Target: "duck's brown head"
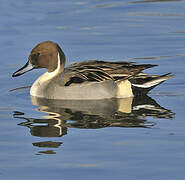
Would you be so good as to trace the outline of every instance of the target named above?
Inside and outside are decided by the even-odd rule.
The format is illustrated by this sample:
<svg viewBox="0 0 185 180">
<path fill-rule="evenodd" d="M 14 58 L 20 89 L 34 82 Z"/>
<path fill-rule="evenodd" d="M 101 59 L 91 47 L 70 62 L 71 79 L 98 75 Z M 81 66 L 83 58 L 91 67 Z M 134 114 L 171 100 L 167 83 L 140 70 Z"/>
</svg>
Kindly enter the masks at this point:
<svg viewBox="0 0 185 180">
<path fill-rule="evenodd" d="M 52 72 L 56 70 L 57 69 L 63 70 L 65 65 L 65 56 L 63 52 L 57 43 L 50 41 L 45 41 L 38 44 L 38 45 L 33 48 L 29 56 L 28 61 L 23 67 L 14 73 L 13 74 L 12 76 L 15 77 L 19 76 L 25 73 L 26 72 L 33 70 L 31 69 L 42 68 L 47 68 L 48 72 Z"/>
</svg>

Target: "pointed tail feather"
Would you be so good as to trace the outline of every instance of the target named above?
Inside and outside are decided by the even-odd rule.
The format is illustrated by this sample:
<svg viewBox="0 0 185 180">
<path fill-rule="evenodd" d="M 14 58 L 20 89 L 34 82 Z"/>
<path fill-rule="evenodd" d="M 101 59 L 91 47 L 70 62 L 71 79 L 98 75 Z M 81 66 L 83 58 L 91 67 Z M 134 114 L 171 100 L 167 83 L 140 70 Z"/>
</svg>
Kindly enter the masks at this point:
<svg viewBox="0 0 185 180">
<path fill-rule="evenodd" d="M 165 74 L 160 76 L 145 76 L 147 77 L 145 82 L 140 83 L 134 82 L 136 83 L 131 83 L 132 85 L 133 93 L 136 95 L 142 94 L 146 94 L 152 89 L 158 85 L 162 83 L 168 79 L 172 78 L 174 75 L 170 73 Z M 139 77 L 138 80 L 139 82 Z M 151 80 L 146 80 L 149 79 Z M 142 80 L 143 81 L 143 77 Z"/>
</svg>

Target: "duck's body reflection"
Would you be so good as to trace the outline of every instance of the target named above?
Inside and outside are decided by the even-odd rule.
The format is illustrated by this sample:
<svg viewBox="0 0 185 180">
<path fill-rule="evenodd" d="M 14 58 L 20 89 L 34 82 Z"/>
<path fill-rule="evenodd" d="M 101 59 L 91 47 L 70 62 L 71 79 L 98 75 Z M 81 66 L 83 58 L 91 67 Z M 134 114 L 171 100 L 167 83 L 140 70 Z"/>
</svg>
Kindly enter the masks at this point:
<svg viewBox="0 0 185 180">
<path fill-rule="evenodd" d="M 166 118 L 168 119 L 173 118 L 174 113 L 162 107 L 158 104 L 151 98 L 147 96 L 141 96 L 143 97 L 128 98 L 122 99 L 94 100 L 87 101 L 57 100 L 39 99 L 41 98 L 31 97 L 32 104 L 38 106 L 38 110 L 47 114 L 40 119 L 38 119 L 23 117 L 24 113 L 14 112 L 14 118 L 24 119 L 24 122 L 18 124 L 30 128 L 31 135 L 42 137 L 59 137 L 67 134 L 67 128 L 88 128 L 93 129 L 97 128 L 114 127 L 150 127 L 154 125 L 154 122 L 148 122 L 147 119 L 148 116 L 152 116 L 158 118 Z M 34 146 L 45 147 L 56 147 L 60 146 L 61 142 L 44 141 L 46 142 L 39 142 L 33 143 Z"/>
</svg>

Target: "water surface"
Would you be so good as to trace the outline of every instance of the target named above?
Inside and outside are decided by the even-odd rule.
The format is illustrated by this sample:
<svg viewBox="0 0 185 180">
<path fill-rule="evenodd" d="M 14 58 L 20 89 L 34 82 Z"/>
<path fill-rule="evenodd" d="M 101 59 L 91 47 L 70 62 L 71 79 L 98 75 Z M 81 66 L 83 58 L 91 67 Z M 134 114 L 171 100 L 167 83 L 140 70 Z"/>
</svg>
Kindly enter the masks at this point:
<svg viewBox="0 0 185 180">
<path fill-rule="evenodd" d="M 0 178 L 5 180 L 20 179 L 46 179 L 95 179 L 159 179 L 180 180 L 185 178 L 185 127 L 184 112 L 185 98 L 184 94 L 185 38 L 185 0 L 145 0 L 141 1 L 131 0 L 122 1 L 118 0 L 61 1 L 57 0 L 51 1 L 27 1 L 23 0 L 17 1 L 9 0 L 1 2 L 0 52 L 1 56 L 0 78 L 1 82 L 0 95 L 0 162 Z M 81 102 L 67 101 L 51 101 L 31 98 L 29 94 L 29 88 L 12 91 L 8 90 L 31 85 L 34 81 L 45 70 L 30 72 L 19 78 L 11 78 L 12 73 L 26 63 L 30 50 L 38 43 L 45 40 L 52 40 L 60 44 L 67 57 L 67 65 L 73 62 L 78 62 L 86 59 L 115 60 L 127 60 L 142 63 L 149 63 L 158 64 L 159 66 L 146 71 L 147 73 L 160 74 L 171 72 L 177 75 L 153 90 L 148 96 L 135 99 Z"/>
</svg>

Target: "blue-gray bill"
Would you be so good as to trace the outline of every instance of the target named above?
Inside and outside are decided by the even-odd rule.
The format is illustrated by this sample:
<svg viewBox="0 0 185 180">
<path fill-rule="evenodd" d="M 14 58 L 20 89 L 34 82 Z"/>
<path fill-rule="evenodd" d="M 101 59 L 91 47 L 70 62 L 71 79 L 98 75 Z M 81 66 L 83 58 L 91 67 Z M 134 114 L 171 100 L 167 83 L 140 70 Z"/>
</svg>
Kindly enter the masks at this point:
<svg viewBox="0 0 185 180">
<path fill-rule="evenodd" d="M 21 75 L 27 72 L 32 70 L 33 68 L 34 70 L 34 66 L 28 61 L 22 68 L 13 73 L 12 77 L 16 77 Z"/>
</svg>

